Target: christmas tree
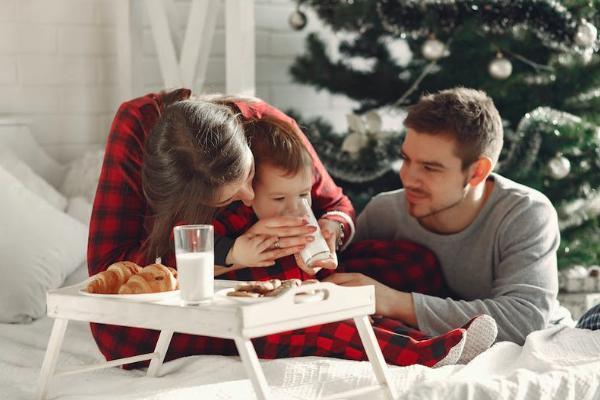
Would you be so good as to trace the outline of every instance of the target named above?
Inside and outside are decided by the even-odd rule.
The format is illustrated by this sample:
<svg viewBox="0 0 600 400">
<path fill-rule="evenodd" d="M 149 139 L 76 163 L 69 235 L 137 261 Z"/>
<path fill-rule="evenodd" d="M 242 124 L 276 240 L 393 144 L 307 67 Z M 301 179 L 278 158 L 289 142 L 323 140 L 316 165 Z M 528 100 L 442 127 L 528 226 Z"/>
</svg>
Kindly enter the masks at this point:
<svg viewBox="0 0 600 400">
<path fill-rule="evenodd" d="M 399 187 L 399 149 L 403 134 L 401 123 L 394 129 L 382 130 L 382 116 L 400 114 L 405 107 L 416 102 L 423 93 L 459 86 L 481 89 L 491 95 L 505 122 L 505 145 L 497 170 L 502 175 L 537 189 L 548 196 L 559 213 L 562 241 L 559 251 L 559 266 L 600 264 L 600 72 L 599 41 L 596 26 L 600 26 L 599 0 L 546 1 L 542 0 L 486 1 L 446 0 L 428 1 L 406 0 L 299 0 L 297 9 L 290 17 L 291 26 L 301 30 L 307 21 L 303 9 L 312 9 L 323 23 L 335 33 L 337 44 L 326 43 L 316 32 L 307 36 L 306 52 L 297 58 L 291 68 L 292 77 L 298 82 L 351 98 L 360 105 L 354 110 L 349 110 L 347 132 L 337 132 L 323 119 L 307 120 L 297 116 L 331 174 L 350 196 L 359 211 L 374 194 Z M 407 58 L 401 51 L 408 48 L 413 55 Z"/>
</svg>

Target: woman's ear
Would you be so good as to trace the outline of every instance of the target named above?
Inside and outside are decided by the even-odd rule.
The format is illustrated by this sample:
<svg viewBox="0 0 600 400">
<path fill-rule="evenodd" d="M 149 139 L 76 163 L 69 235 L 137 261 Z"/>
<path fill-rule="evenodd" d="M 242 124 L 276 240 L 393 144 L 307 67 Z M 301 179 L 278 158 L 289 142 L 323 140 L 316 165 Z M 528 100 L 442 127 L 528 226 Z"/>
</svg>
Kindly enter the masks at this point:
<svg viewBox="0 0 600 400">
<path fill-rule="evenodd" d="M 471 167 L 471 171 L 469 179 L 469 184 L 472 186 L 476 186 L 487 179 L 492 170 L 492 160 L 488 157 L 482 155 Z"/>
</svg>

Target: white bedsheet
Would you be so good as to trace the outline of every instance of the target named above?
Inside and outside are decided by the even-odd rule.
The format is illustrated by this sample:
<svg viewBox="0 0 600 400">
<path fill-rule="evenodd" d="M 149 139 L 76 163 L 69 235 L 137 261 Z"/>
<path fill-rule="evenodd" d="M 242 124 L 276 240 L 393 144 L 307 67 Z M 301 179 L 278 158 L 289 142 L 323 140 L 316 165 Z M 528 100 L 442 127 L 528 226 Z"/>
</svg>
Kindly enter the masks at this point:
<svg viewBox="0 0 600 400">
<path fill-rule="evenodd" d="M 419 366 L 403 367 L 391 367 L 392 378 L 404 399 L 575 399 L 579 400 L 600 399 L 600 333 L 565 327 L 555 327 L 531 334 L 523 347 L 505 342 L 497 344 L 465 366 L 450 366 L 434 369 Z M 49 399 L 198 399 L 255 399 L 254 394 L 238 357 L 196 356 L 165 363 L 162 378 L 147 378 L 144 371 L 127 371 L 116 368 L 54 378 L 49 387 Z M 260 361 L 277 399 L 317 399 L 347 390 L 376 384 L 368 363 L 316 357 Z M 20 400 L 32 399 L 53 320 L 45 318 L 28 325 L 14 325 L 0 324 L 0 399 Z M 59 367 L 82 365 L 102 360 L 89 331 L 88 324 L 70 321 L 59 361 Z M 356 398 L 374 400 L 383 396 L 368 394 Z"/>
</svg>

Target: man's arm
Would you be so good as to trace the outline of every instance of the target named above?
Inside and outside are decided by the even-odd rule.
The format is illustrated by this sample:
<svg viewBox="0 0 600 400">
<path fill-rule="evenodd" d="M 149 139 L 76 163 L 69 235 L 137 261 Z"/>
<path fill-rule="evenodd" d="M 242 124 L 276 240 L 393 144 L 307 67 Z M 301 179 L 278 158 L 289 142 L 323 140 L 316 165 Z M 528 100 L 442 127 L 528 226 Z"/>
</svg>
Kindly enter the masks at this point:
<svg viewBox="0 0 600 400">
<path fill-rule="evenodd" d="M 438 334 L 459 326 L 478 314 L 488 314 L 496 320 L 499 329 L 498 340 L 508 340 L 522 345 L 526 336 L 531 332 L 545 327 L 556 298 L 558 289 L 557 276 L 556 253 L 559 243 L 559 232 L 556 212 L 550 204 L 545 202 L 534 202 L 514 213 L 498 227 L 498 247 L 501 261 L 494 270 L 493 288 L 489 298 L 468 301 L 445 299 L 414 293 L 413 298 L 419 329 L 430 334 Z"/>
</svg>

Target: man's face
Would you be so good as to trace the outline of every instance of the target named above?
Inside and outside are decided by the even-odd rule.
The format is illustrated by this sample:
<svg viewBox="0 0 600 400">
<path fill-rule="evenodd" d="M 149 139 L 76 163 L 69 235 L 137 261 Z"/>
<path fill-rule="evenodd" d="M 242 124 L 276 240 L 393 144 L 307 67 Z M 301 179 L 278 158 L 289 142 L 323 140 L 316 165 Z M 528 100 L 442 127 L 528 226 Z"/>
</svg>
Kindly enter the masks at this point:
<svg viewBox="0 0 600 400">
<path fill-rule="evenodd" d="M 420 220 L 430 217 L 435 219 L 452 213 L 462 202 L 467 190 L 468 170 L 462 171 L 461 166 L 461 159 L 454 154 L 455 140 L 451 136 L 442 134 L 433 135 L 421 133 L 408 129 L 402 148 L 404 159 L 400 172 L 400 177 L 404 186 L 406 198 L 410 215 Z"/>
<path fill-rule="evenodd" d="M 286 176 L 286 172 L 267 163 L 263 163 L 258 167 L 254 183 L 254 191 L 255 195 L 252 205 L 256 214 L 259 219 L 285 215 L 302 215 L 302 211 L 298 209 L 298 203 L 301 198 L 307 198 L 310 204 L 311 197 L 312 175 L 309 167 L 293 176 Z"/>
</svg>

